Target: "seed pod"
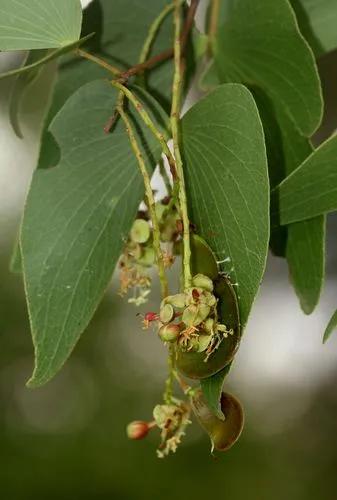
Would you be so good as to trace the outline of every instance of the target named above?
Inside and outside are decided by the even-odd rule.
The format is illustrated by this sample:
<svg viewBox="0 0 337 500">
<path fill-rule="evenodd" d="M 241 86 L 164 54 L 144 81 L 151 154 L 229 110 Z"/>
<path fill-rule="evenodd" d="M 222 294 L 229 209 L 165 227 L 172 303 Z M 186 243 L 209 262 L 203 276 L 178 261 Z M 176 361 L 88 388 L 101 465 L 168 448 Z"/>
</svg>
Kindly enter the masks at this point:
<svg viewBox="0 0 337 500">
<path fill-rule="evenodd" d="M 201 288 L 209 292 L 213 292 L 213 283 L 211 279 L 209 277 L 199 273 L 200 274 L 198 274 L 194 276 L 192 281 L 194 286 L 198 288 Z"/>
<path fill-rule="evenodd" d="M 174 316 L 174 312 L 173 308 L 171 304 L 166 304 L 162 306 L 160 310 L 160 319 L 162 323 L 166 324 L 171 322 Z"/>
<path fill-rule="evenodd" d="M 128 439 L 138 440 L 142 439 L 146 437 L 150 429 L 149 425 L 147 422 L 141 421 L 132 421 L 127 427 L 126 433 L 127 432 Z"/>
<path fill-rule="evenodd" d="M 130 237 L 133 242 L 138 243 L 143 243 L 147 242 L 150 237 L 150 227 L 147 221 L 146 221 L 142 219 L 136 219 L 133 224 L 132 229 L 131 227 Z"/>
<path fill-rule="evenodd" d="M 195 415 L 200 424 L 210 437 L 212 444 L 212 450 L 226 451 L 231 448 L 238 439 L 242 431 L 244 423 L 244 416 L 243 409 L 240 402 L 232 395 L 223 392 L 221 396 L 221 410 L 225 417 L 223 421 L 212 413 L 206 404 L 201 390 L 198 390 L 192 398 L 192 408 Z"/>
<path fill-rule="evenodd" d="M 160 328 L 158 334 L 160 338 L 163 342 L 176 342 L 180 334 L 180 329 L 178 325 L 174 324 L 171 323 L 163 326 Z"/>
<path fill-rule="evenodd" d="M 224 324 L 228 330 L 233 329 L 233 334 L 223 338 L 217 350 L 216 349 L 205 363 L 205 352 L 195 352 L 193 351 L 187 352 L 183 349 L 178 347 L 176 365 L 178 369 L 184 376 L 195 379 L 200 379 L 208 377 L 215 374 L 231 362 L 238 348 L 241 336 L 241 331 L 239 319 L 239 313 L 237 300 L 235 292 L 228 278 L 224 275 L 220 275 L 214 282 L 214 295 L 218 298 L 217 310 L 219 323 Z"/>
</svg>

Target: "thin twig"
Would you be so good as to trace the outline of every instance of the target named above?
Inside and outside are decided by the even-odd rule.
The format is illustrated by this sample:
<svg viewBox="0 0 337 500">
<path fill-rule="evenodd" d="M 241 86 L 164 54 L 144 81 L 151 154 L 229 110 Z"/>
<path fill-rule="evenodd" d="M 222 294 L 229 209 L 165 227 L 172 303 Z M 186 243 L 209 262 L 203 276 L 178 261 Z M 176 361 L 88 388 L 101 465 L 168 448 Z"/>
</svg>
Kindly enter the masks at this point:
<svg viewBox="0 0 337 500">
<path fill-rule="evenodd" d="M 174 48 L 168 48 L 162 52 L 153 56 L 146 60 L 135 65 L 124 71 L 111 65 L 101 58 L 93 55 L 81 49 L 76 49 L 75 51 L 78 55 L 95 63 L 104 68 L 111 73 L 118 77 L 119 80 L 125 83 L 130 77 L 152 68 L 158 64 L 172 58 L 174 55 Z M 186 18 L 183 30 L 181 36 L 181 49 L 184 53 L 190 32 L 193 25 L 194 18 L 198 3 L 199 0 L 192 0 Z"/>
<path fill-rule="evenodd" d="M 142 48 L 139 59 L 139 64 L 144 64 L 148 57 L 153 43 L 161 25 L 170 12 L 174 9 L 174 4 L 172 3 L 165 6 L 164 8 L 151 24 L 149 31 Z"/>
<path fill-rule="evenodd" d="M 137 98 L 134 93 L 129 90 L 126 86 L 117 81 L 112 80 L 111 84 L 123 93 L 130 101 L 133 105 L 145 124 L 149 129 L 160 144 L 163 152 L 167 158 L 173 179 L 177 178 L 175 160 L 167 144 L 166 139 L 163 133 L 157 129 L 157 128 L 142 104 Z"/>
<path fill-rule="evenodd" d="M 172 95 L 171 124 L 173 142 L 179 188 L 179 199 L 183 222 L 183 263 L 184 285 L 185 290 L 191 286 L 192 279 L 190 265 L 191 252 L 190 245 L 190 226 L 188 214 L 187 202 L 183 168 L 183 164 L 180 151 L 180 141 L 179 132 L 181 105 L 181 92 L 183 81 L 181 46 L 181 11 L 179 1 L 175 0 L 174 20 L 175 32 L 174 57 L 175 68 Z M 197 1 L 192 4 L 197 5 Z"/>
<path fill-rule="evenodd" d="M 151 180 L 145 164 L 144 159 L 130 121 L 122 106 L 118 105 L 117 109 L 125 125 L 131 146 L 137 159 L 140 171 L 144 181 L 145 191 L 153 229 L 153 246 L 155 251 L 161 287 L 162 298 L 165 298 L 168 294 L 168 284 L 165 271 L 164 260 L 162 250 L 160 244 L 160 233 L 159 224 L 155 208 L 155 201 L 151 185 Z"/>
<path fill-rule="evenodd" d="M 102 67 L 111 73 L 115 76 L 120 76 L 121 72 L 121 70 L 115 67 L 108 63 L 104 60 L 96 56 L 81 49 L 76 49 L 76 53 L 80 56 Z"/>
<path fill-rule="evenodd" d="M 138 64 L 130 68 L 124 72 L 120 76 L 121 81 L 127 81 L 130 77 L 143 72 L 148 69 L 150 69 L 158 64 L 170 59 L 174 56 L 174 48 L 168 48 L 162 52 L 150 58 L 146 61 Z M 199 1 L 200 0 L 192 0 L 187 14 L 185 23 L 182 32 L 180 36 L 181 44 L 181 51 L 184 52 L 186 48 L 189 35 L 193 25 L 195 15 Z M 180 6 L 180 0 L 178 0 Z"/>
</svg>

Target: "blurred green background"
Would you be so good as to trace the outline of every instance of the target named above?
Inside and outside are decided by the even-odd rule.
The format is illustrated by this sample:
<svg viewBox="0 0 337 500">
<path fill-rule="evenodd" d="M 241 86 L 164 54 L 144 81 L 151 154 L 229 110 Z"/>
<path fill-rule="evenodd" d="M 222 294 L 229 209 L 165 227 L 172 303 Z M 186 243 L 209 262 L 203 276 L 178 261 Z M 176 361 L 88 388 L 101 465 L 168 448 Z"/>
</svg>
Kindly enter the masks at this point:
<svg viewBox="0 0 337 500">
<path fill-rule="evenodd" d="M 0 493 L 4 500 L 93 499 L 140 500 L 148 498 L 204 500 L 210 498 L 237 500 L 286 500 L 337 499 L 337 343 L 334 337 L 327 346 L 321 346 L 321 335 L 330 313 L 336 305 L 337 218 L 330 219 L 330 231 L 327 286 L 318 311 L 309 319 L 301 313 L 295 296 L 288 282 L 286 266 L 280 260 L 271 258 L 262 290 L 253 312 L 237 361 L 229 378 L 228 386 L 241 400 L 245 408 L 246 423 L 242 438 L 228 453 L 215 458 L 211 456 L 208 439 L 194 422 L 176 455 L 160 461 L 155 454 L 158 437 L 156 431 L 142 442 L 128 442 L 125 433 L 126 424 L 133 419 L 150 419 L 153 406 L 160 401 L 166 372 L 164 348 L 151 332 L 142 332 L 134 309 L 118 297 L 116 280 L 72 356 L 58 376 L 44 388 L 29 390 L 24 386 L 32 371 L 33 354 L 21 277 L 9 274 L 8 263 L 30 175 L 35 162 L 42 109 L 46 98 L 45 85 L 51 76 L 47 72 L 29 93 L 24 109 L 25 141 L 16 140 L 9 126 L 7 108 L 10 84 L 3 82 L 0 89 L 0 279 L 0 406 Z M 329 109 L 336 122 L 337 106 L 335 97 L 337 86 L 337 57 L 322 62 L 323 74 L 327 74 L 326 94 L 331 102 Z M 325 131 L 335 127 L 327 119 Z M 2 60 L 6 67 L 16 61 Z M 147 309 L 157 308 L 151 302 Z"/>
</svg>

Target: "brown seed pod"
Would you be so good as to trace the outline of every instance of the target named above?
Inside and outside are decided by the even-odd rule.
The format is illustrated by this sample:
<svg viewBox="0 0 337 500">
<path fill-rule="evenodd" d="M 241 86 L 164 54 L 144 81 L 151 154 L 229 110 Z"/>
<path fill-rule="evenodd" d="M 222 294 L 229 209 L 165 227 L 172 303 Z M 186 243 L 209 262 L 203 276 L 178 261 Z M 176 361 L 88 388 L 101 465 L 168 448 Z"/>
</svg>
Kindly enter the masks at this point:
<svg viewBox="0 0 337 500">
<path fill-rule="evenodd" d="M 191 401 L 193 411 L 198 421 L 210 437 L 212 444 L 212 452 L 214 448 L 219 451 L 227 451 L 233 446 L 240 436 L 244 425 L 244 415 L 242 405 L 233 395 L 223 392 L 221 396 L 221 409 L 224 415 L 224 420 L 220 419 L 213 414 L 208 407 L 205 401 L 201 390 L 197 390 Z"/>
</svg>

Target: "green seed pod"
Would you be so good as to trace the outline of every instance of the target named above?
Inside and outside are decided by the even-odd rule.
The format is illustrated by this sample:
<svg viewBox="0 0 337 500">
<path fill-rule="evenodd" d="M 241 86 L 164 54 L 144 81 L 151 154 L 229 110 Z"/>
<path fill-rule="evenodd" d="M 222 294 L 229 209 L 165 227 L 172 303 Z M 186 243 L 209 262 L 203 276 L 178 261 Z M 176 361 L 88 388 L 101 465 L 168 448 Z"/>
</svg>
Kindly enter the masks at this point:
<svg viewBox="0 0 337 500">
<path fill-rule="evenodd" d="M 151 231 L 150 232 L 150 227 L 148 222 L 142 219 L 136 219 L 133 224 L 132 229 L 131 227 L 130 237 L 133 242 L 138 243 L 143 243 L 147 242 L 150 237 Z"/>
<path fill-rule="evenodd" d="M 205 361 L 205 352 L 201 352 L 187 351 L 179 347 L 177 350 L 177 358 L 176 365 L 179 371 L 185 376 L 194 379 L 202 379 L 213 375 L 229 364 L 232 360 L 238 348 L 241 336 L 238 305 L 236 295 L 232 285 L 225 275 L 220 275 L 214 282 L 214 294 L 218 300 L 217 306 L 218 322 L 225 325 L 228 330 L 232 329 L 233 334 L 227 336 L 227 338 L 224 336 L 217 350 L 212 353 L 207 361 Z"/>
<path fill-rule="evenodd" d="M 145 267 L 151 267 L 154 265 L 156 258 L 154 249 L 151 247 L 145 247 L 143 250 L 141 257 L 137 260 L 138 264 L 139 264 Z"/>
<path fill-rule="evenodd" d="M 231 448 L 238 439 L 242 431 L 244 423 L 244 416 L 243 409 L 240 402 L 232 395 L 223 392 L 221 396 L 221 410 L 225 417 L 223 421 L 212 413 L 206 404 L 201 390 L 198 390 L 192 398 L 192 408 L 195 415 L 200 424 L 210 437 L 212 444 L 212 450 L 226 451 Z"/>
<path fill-rule="evenodd" d="M 185 307 L 185 294 L 181 293 L 179 294 L 177 294 L 169 296 L 164 299 L 166 304 L 167 303 L 170 304 L 174 307 L 180 309 Z"/>
<path fill-rule="evenodd" d="M 195 287 L 204 289 L 205 290 L 209 292 L 213 292 L 213 282 L 209 277 L 199 273 L 195 276 L 193 278 L 192 282 Z"/>
<path fill-rule="evenodd" d="M 172 320 L 174 316 L 174 310 L 171 304 L 165 304 L 161 307 L 160 312 L 160 321 L 165 324 L 170 323 Z"/>
<path fill-rule="evenodd" d="M 180 334 L 180 329 L 178 325 L 174 324 L 171 323 L 163 326 L 160 328 L 158 334 L 160 338 L 163 342 L 176 342 Z"/>
</svg>

